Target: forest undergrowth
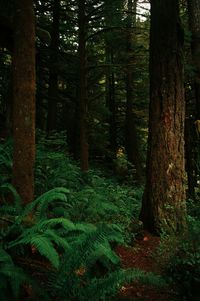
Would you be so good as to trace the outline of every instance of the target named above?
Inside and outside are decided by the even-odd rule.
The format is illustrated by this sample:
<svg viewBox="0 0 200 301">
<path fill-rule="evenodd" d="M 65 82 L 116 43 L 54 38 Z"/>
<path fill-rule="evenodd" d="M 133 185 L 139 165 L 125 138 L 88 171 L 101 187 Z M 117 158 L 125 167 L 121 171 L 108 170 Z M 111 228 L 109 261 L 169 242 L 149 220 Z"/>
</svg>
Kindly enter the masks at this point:
<svg viewBox="0 0 200 301">
<path fill-rule="evenodd" d="M 11 183 L 12 159 L 12 140 L 8 140 L 0 145 L 0 196 L 1 200 L 0 215 L 0 300 L 56 300 L 60 301 L 69 300 L 85 301 L 112 300 L 172 300 L 199 300 L 200 294 L 199 286 L 200 278 L 200 227 L 198 203 L 191 200 L 188 204 L 189 215 L 188 220 L 189 229 L 187 235 L 178 237 L 170 236 L 164 233 L 160 238 L 152 236 L 144 231 L 138 217 L 140 211 L 143 189 L 132 184 L 131 179 L 124 184 L 119 182 L 117 178 L 100 168 L 91 169 L 87 174 L 83 174 L 76 163 L 72 160 L 67 152 L 67 147 L 65 134 L 55 134 L 47 138 L 41 132 L 37 138 L 37 152 L 35 174 L 35 199 L 29 204 L 25 206 L 21 203 L 20 197 Z M 169 286 L 171 294 L 167 293 Z"/>
</svg>

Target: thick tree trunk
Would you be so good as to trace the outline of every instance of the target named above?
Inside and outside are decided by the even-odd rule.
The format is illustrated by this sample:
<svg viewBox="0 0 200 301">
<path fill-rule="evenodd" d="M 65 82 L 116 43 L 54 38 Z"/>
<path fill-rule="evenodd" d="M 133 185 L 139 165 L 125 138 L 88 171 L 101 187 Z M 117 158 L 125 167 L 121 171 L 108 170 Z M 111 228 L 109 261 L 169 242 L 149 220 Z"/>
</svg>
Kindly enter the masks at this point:
<svg viewBox="0 0 200 301">
<path fill-rule="evenodd" d="M 106 104 L 109 110 L 109 146 L 111 153 L 114 158 L 116 157 L 117 147 L 117 142 L 116 123 L 116 111 L 115 90 L 115 74 L 112 66 L 114 62 L 113 54 L 113 50 L 110 46 L 108 41 L 106 41 L 106 64 L 108 64 L 106 75 Z"/>
<path fill-rule="evenodd" d="M 31 202 L 34 197 L 34 173 L 35 151 L 35 20 L 33 4 L 33 0 L 15 0 L 15 6 L 16 10 L 15 23 L 14 51 L 13 58 L 13 73 L 14 95 L 13 126 L 14 145 L 13 162 L 13 183 L 22 198 L 24 204 Z"/>
<path fill-rule="evenodd" d="M 134 51 L 134 47 L 135 47 L 134 43 L 136 43 L 136 37 L 134 32 L 132 28 L 136 26 L 136 14 L 137 0 L 128 0 L 128 6 L 127 29 L 127 36 L 126 40 L 127 46 L 126 45 L 127 57 L 126 80 L 126 92 L 127 90 L 126 97 L 126 150 L 128 161 L 135 167 L 136 171 L 136 179 L 138 184 L 144 183 L 144 177 L 142 168 L 141 155 L 139 150 L 137 129 L 135 124 L 134 105 L 135 94 L 134 83 L 134 71 L 133 67 L 135 62 Z"/>
<path fill-rule="evenodd" d="M 169 232 L 175 232 L 182 231 L 185 226 L 186 211 L 184 182 L 185 178 L 184 145 L 184 129 L 185 109 L 183 79 L 182 46 L 183 42 L 183 34 L 179 18 L 178 0 L 151 0 L 151 21 L 150 44 L 150 103 L 148 152 L 147 159 L 147 177 L 141 212 L 141 218 L 146 229 L 158 233 L 163 229 Z"/>
<path fill-rule="evenodd" d="M 80 154 L 81 166 L 81 170 L 85 172 L 88 171 L 89 167 L 89 148 L 88 144 L 87 121 L 87 77 L 86 62 L 87 58 L 86 49 L 86 27 L 85 4 L 85 0 L 79 0 L 78 3 L 79 13 L 78 17 L 79 31 L 79 70 L 80 74 L 79 83 L 79 113 L 80 111 L 79 119 L 80 141 Z"/>
<path fill-rule="evenodd" d="M 189 25 L 192 35 L 191 50 L 192 48 L 192 58 L 195 69 L 195 71 L 196 69 L 194 82 L 195 86 L 196 104 L 197 110 L 197 114 L 196 119 L 200 120 L 200 1 L 198 0 L 187 0 L 188 6 L 188 13 Z"/>
<path fill-rule="evenodd" d="M 59 37 L 60 15 L 60 0 L 54 0 L 53 7 L 53 18 L 51 34 L 50 56 L 49 65 L 49 80 L 48 101 L 48 105 L 47 126 L 47 132 L 49 132 L 53 130 L 56 130 L 57 120 L 57 112 L 58 90 L 58 69 L 57 65 L 58 61 L 59 41 Z"/>
<path fill-rule="evenodd" d="M 200 2 L 197 0 L 187 0 L 188 8 L 188 18 L 190 30 L 192 34 L 191 47 L 192 62 L 195 69 L 195 72 L 193 84 L 195 93 L 196 111 L 194 114 L 194 118 L 197 120 L 200 120 Z M 186 162 L 188 178 L 188 189 L 190 197 L 195 198 L 195 187 L 197 183 L 197 179 L 196 164 L 194 164 L 198 162 L 198 156 L 200 145 L 200 141 L 199 136 L 194 134 L 194 122 L 187 125 L 190 126 L 190 131 L 192 131 L 193 135 L 187 137 L 186 146 Z M 187 134 L 188 130 L 186 133 Z"/>
</svg>

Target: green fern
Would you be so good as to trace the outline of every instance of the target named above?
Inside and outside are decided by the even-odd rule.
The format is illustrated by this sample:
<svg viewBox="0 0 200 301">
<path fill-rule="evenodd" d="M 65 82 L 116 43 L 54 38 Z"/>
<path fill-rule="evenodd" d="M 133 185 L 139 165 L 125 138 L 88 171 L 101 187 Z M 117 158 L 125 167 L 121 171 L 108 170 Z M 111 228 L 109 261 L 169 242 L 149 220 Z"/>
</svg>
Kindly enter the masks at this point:
<svg viewBox="0 0 200 301">
<path fill-rule="evenodd" d="M 94 278 L 91 280 L 90 285 L 86 286 L 78 299 L 84 301 L 88 300 L 92 300 L 96 301 L 103 300 L 107 300 L 118 293 L 121 287 L 126 284 L 133 282 L 138 282 L 149 285 L 160 286 L 165 286 L 166 284 L 164 280 L 160 277 L 151 273 L 147 273 L 143 271 L 136 269 L 130 270 L 118 270 L 110 273 L 105 277 L 100 279 Z"/>
<path fill-rule="evenodd" d="M 153 274 L 143 272 L 139 270 L 122 270 L 118 267 L 120 262 L 119 258 L 111 248 L 109 241 L 109 237 L 112 232 L 112 242 L 115 236 L 113 230 L 104 225 L 100 225 L 89 232 L 82 233 L 73 239 L 75 240 L 72 244 L 72 248 L 67 250 L 61 260 L 61 263 L 59 269 L 51 274 L 49 278 L 48 286 L 53 296 L 57 296 L 61 300 L 70 298 L 82 301 L 92 300 L 96 301 L 105 300 L 117 294 L 122 285 L 131 281 L 137 281 L 148 284 L 155 285 L 163 285 L 165 284 L 162 278 Z M 96 277 L 94 276 L 97 272 L 99 262 L 104 266 L 104 272 Z M 115 271 L 111 270 L 115 267 Z"/>
<path fill-rule="evenodd" d="M 19 211 L 21 208 L 21 198 L 20 196 L 13 185 L 9 183 L 5 183 L 0 186 L 0 194 L 2 197 L 6 194 L 10 192 L 13 197 L 13 200 L 14 204 L 12 204 L 15 209 Z M 4 201 L 6 202 L 6 200 L 4 197 Z"/>
<path fill-rule="evenodd" d="M 1 300 L 8 300 L 7 297 L 6 297 L 9 291 L 9 286 L 12 288 L 11 293 L 8 294 L 11 295 L 13 299 L 15 299 L 19 296 L 21 284 L 26 283 L 33 284 L 33 281 L 30 276 L 29 276 L 20 268 L 15 265 L 11 257 L 6 251 L 1 248 L 0 249 L 0 292 Z"/>
</svg>

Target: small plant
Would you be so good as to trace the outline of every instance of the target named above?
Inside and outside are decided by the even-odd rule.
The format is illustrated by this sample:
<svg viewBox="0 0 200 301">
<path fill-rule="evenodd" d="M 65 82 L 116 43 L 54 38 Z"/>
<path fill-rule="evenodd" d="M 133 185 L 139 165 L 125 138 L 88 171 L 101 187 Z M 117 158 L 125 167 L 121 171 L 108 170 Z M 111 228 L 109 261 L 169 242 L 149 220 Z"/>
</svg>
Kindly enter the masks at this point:
<svg viewBox="0 0 200 301">
<path fill-rule="evenodd" d="M 1 172 L 0 177 L 0 184 L 2 184 L 8 182 L 10 178 L 12 169 L 12 139 L 9 139 L 4 142 L 0 144 L 0 168 Z"/>
<path fill-rule="evenodd" d="M 170 257 L 166 270 L 167 275 L 168 275 L 170 280 L 178 291 L 181 299 L 182 300 L 196 301 L 200 299 L 200 221 L 196 220 L 193 218 L 189 217 L 188 226 L 188 233 L 184 236 L 180 236 L 179 245 L 176 240 L 176 248 L 173 252 L 173 256 Z"/>
</svg>

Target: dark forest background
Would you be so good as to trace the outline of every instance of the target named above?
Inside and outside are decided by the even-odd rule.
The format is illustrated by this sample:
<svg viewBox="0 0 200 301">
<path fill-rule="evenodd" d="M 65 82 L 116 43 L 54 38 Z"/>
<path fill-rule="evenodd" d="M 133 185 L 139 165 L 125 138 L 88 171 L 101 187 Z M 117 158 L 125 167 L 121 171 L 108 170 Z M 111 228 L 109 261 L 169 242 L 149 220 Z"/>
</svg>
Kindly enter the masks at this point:
<svg viewBox="0 0 200 301">
<path fill-rule="evenodd" d="M 165 0 L 161 1 L 123 0 L 6 0 L 0 0 L 0 221 L 0 297 L 4 300 L 121 300 L 121 288 L 128 283 L 139 282 L 161 289 L 170 287 L 170 300 L 199 300 L 200 260 L 199 236 L 200 216 L 199 204 L 200 158 L 199 139 L 200 129 L 200 0 Z M 116 247 L 134 248 L 138 241 L 145 238 L 147 233 L 159 238 L 160 244 L 154 259 L 161 269 L 160 274 L 146 273 L 140 269 L 123 269 Z"/>
</svg>

